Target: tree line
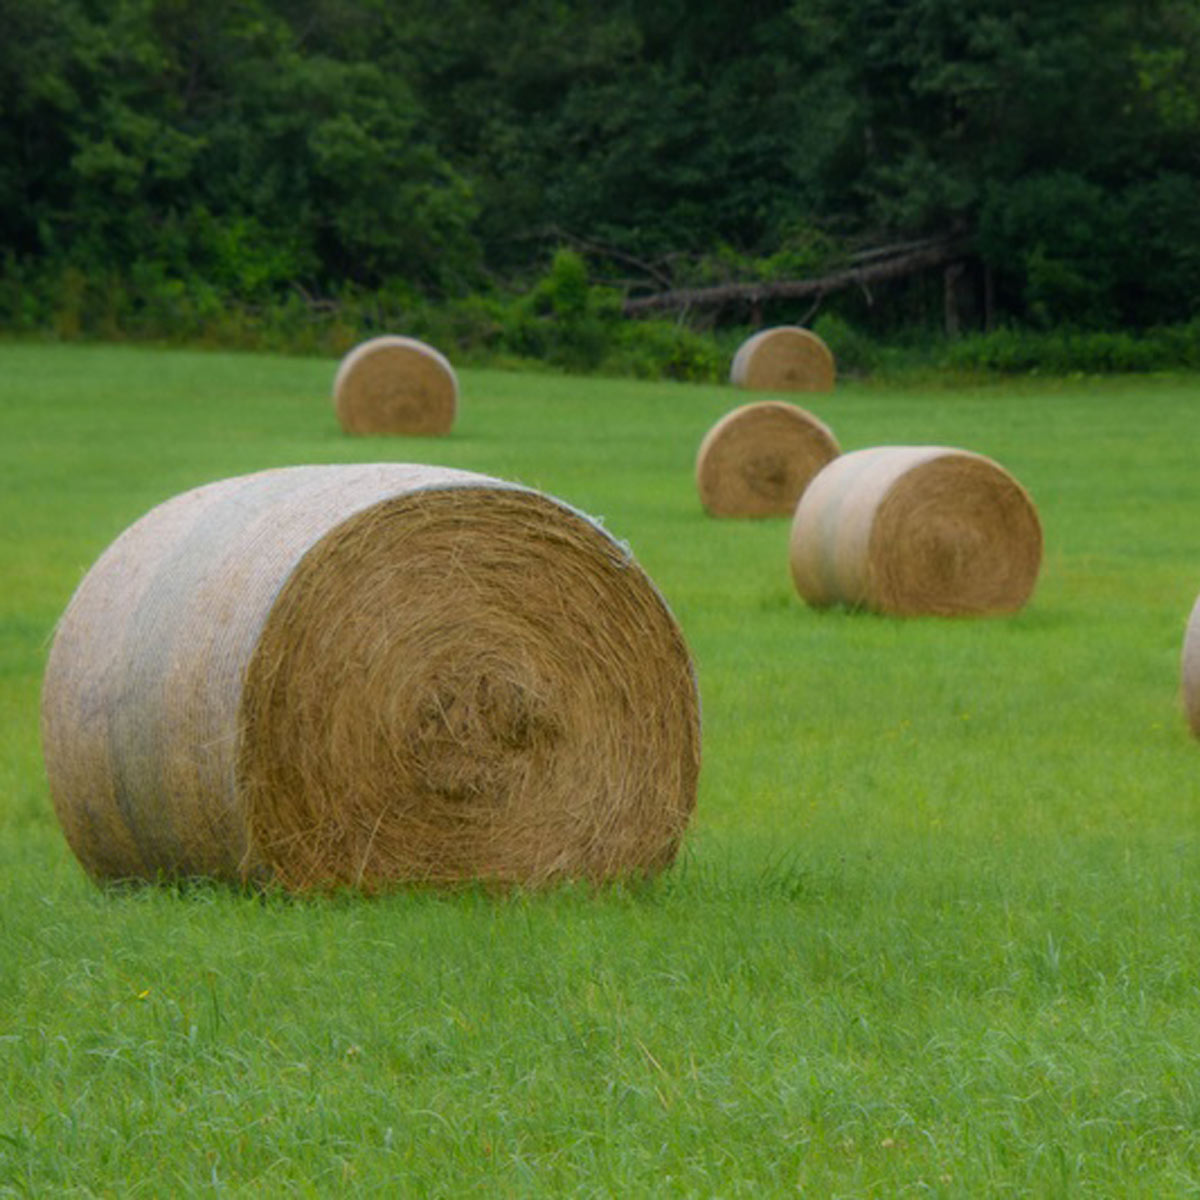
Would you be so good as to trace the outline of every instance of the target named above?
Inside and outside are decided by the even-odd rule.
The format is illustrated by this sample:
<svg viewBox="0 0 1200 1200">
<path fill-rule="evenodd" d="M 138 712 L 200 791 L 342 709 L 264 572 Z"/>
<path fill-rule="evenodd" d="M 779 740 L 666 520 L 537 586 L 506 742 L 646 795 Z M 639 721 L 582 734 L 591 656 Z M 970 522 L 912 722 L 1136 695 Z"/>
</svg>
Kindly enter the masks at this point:
<svg viewBox="0 0 1200 1200">
<path fill-rule="evenodd" d="M 697 322 L 743 321 L 835 303 L 878 330 L 918 323 L 1143 329 L 1200 314 L 1200 6 L 1190 0 L 708 0 L 504 0 L 0 0 L 0 253 L 8 279 L 110 278 L 136 293 L 195 282 L 244 303 L 378 291 L 433 302 L 528 285 L 563 246 L 583 257 L 591 280 L 616 290 L 628 311 L 681 311 Z"/>
</svg>

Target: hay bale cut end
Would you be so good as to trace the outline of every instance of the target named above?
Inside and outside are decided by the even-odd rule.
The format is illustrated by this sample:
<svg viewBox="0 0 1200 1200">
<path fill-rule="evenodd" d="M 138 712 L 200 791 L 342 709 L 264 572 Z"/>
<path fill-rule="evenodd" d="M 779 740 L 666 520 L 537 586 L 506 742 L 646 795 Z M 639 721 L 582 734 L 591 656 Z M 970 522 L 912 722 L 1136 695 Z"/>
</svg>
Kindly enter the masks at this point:
<svg viewBox="0 0 1200 1200">
<path fill-rule="evenodd" d="M 827 392 L 833 390 L 836 374 L 834 357 L 825 342 L 810 330 L 795 326 L 780 326 L 760 331 L 743 343 L 736 353 L 731 365 L 730 380 L 733 385 L 747 389 L 776 392 Z"/>
<path fill-rule="evenodd" d="M 457 413 L 458 381 L 449 361 L 435 349 L 415 339 L 387 334 L 359 344 L 342 359 L 334 380 L 333 393 L 336 415 L 345 433 L 358 434 L 439 435 L 450 433 Z"/>
<path fill-rule="evenodd" d="M 1198 598 L 1191 612 L 1185 636 L 1182 660 L 1182 693 L 1186 718 L 1192 734 L 1200 738 L 1200 598 Z"/>
<path fill-rule="evenodd" d="M 816 476 L 797 505 L 791 534 L 790 567 L 797 591 L 812 606 L 842 605 L 898 615 L 983 615 L 1017 611 L 1030 599 L 1040 566 L 1044 541 L 1038 516 L 1028 494 L 1003 468 L 979 454 L 942 447 L 890 446 L 857 451 L 835 459 Z"/>
<path fill-rule="evenodd" d="M 345 886 L 371 891 L 406 882 L 453 884 L 473 880 L 532 886 L 563 878 L 597 880 L 653 873 L 671 862 L 695 803 L 700 743 L 698 695 L 688 649 L 664 600 L 624 547 L 584 515 L 540 493 L 462 471 L 395 464 L 286 468 L 213 483 L 165 502 L 123 533 L 86 575 L 58 626 L 45 674 L 42 705 L 43 747 L 54 807 L 73 852 L 96 878 L 207 877 L 277 884 L 293 892 Z"/>
<path fill-rule="evenodd" d="M 723 416 L 708 432 L 699 447 L 695 470 L 697 487 L 702 505 L 710 515 L 724 517 L 752 517 L 793 514 L 798 500 L 812 478 L 841 451 L 831 430 L 809 411 L 780 401 L 763 401 L 742 406 Z"/>
</svg>

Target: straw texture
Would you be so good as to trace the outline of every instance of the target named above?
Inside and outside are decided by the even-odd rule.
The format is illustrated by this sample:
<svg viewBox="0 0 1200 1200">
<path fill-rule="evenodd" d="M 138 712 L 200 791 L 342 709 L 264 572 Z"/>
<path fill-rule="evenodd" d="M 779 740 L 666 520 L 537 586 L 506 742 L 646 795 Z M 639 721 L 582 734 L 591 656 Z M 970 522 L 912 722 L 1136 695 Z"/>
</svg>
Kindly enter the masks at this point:
<svg viewBox="0 0 1200 1200">
<path fill-rule="evenodd" d="M 857 451 L 835 459 L 814 478 L 797 506 L 791 534 L 790 565 L 797 592 L 814 607 L 837 604 L 900 615 L 979 615 L 1016 611 L 1027 602 L 1035 585 L 1042 554 L 1042 531 L 1034 506 L 1023 488 L 995 462 L 974 453 L 937 446 L 889 446 Z"/>
<path fill-rule="evenodd" d="M 763 401 L 739 407 L 721 418 L 708 432 L 699 447 L 695 470 L 697 487 L 702 505 L 710 515 L 724 517 L 791 516 L 803 491 L 818 471 L 841 452 L 833 433 L 816 417 L 802 408 L 779 401 Z"/>
<path fill-rule="evenodd" d="M 440 435 L 450 432 L 457 412 L 458 380 L 448 360 L 435 349 L 415 339 L 386 334 L 360 344 L 344 357 L 335 376 L 333 392 L 336 414 L 344 431 L 354 434 Z"/>
<path fill-rule="evenodd" d="M 833 389 L 835 381 L 835 365 L 833 355 L 824 341 L 810 330 L 794 326 L 780 326 L 760 331 L 743 343 L 736 353 L 731 366 L 730 379 L 733 385 L 749 389 L 778 392 L 825 392 Z"/>
<path fill-rule="evenodd" d="M 1182 661 L 1182 690 L 1185 712 L 1190 729 L 1195 736 L 1200 737 L 1200 597 L 1192 609 L 1185 636 Z"/>
<path fill-rule="evenodd" d="M 218 482 L 168 500 L 132 526 L 103 554 L 76 591 L 55 635 L 43 687 L 43 747 L 55 810 L 74 853 L 96 878 L 209 877 L 277 883 L 293 891 L 346 885 L 374 891 L 397 882 L 538 884 L 565 876 L 597 880 L 656 871 L 671 862 L 695 802 L 700 747 L 698 698 L 687 647 L 659 593 L 621 545 L 587 518 L 550 497 L 467 472 L 408 464 L 285 468 Z"/>
</svg>

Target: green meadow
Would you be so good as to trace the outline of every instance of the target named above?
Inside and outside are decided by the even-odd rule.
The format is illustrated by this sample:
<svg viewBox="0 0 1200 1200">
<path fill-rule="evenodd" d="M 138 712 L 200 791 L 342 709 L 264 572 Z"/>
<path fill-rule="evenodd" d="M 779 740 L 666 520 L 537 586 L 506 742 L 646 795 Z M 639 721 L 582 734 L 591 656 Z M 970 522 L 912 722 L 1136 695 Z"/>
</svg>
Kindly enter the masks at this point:
<svg viewBox="0 0 1200 1200">
<path fill-rule="evenodd" d="M 332 1195 L 479 1196 L 1180 1196 L 1200 1194 L 1200 749 L 1181 717 L 1178 663 L 1187 616 L 1200 590 L 1200 377 L 891 384 L 848 382 L 808 403 L 849 450 L 882 443 L 936 443 L 981 451 L 1003 464 L 1032 494 L 1045 530 L 1046 556 L 1035 597 L 1019 615 L 982 620 L 896 619 L 806 608 L 787 571 L 787 520 L 713 521 L 700 511 L 691 471 L 703 432 L 745 396 L 729 388 L 464 369 L 459 423 L 447 439 L 347 438 L 328 402 L 333 360 L 0 343 L 0 1196 Z M 459 466 L 526 482 L 599 517 L 630 546 L 675 611 L 694 655 L 705 717 L 699 806 L 676 866 L 646 885 L 496 895 L 480 890 L 298 900 L 211 887 L 101 890 L 81 872 L 57 827 L 42 769 L 37 720 L 41 675 L 54 624 L 86 569 L 118 533 L 157 502 L 209 480 L 277 465 L 389 459 Z"/>
</svg>

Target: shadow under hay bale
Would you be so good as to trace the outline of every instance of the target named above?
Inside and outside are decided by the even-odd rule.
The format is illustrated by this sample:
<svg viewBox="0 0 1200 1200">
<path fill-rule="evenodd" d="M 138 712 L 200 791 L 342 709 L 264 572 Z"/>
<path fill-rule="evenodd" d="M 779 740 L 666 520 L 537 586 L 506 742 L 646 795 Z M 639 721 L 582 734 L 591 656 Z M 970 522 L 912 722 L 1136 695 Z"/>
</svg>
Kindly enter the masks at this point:
<svg viewBox="0 0 1200 1200">
<path fill-rule="evenodd" d="M 746 389 L 779 392 L 826 392 L 833 389 L 836 374 L 833 354 L 823 340 L 810 330 L 795 326 L 780 326 L 759 331 L 740 346 L 731 364 L 730 383 Z"/>
<path fill-rule="evenodd" d="M 56 632 L 42 690 L 43 745 L 53 804 L 70 845 L 87 870 L 99 879 L 204 877 L 274 883 L 295 891 L 343 886 L 374 890 L 405 881 L 449 884 L 472 880 L 532 886 L 562 878 L 598 880 L 655 872 L 671 863 L 695 802 L 700 749 L 699 704 L 688 648 L 661 596 L 624 548 L 590 519 L 549 496 L 467 472 L 421 465 L 289 467 L 213 483 L 166 501 L 124 532 L 102 555 L 78 588 Z"/>
<path fill-rule="evenodd" d="M 457 413 L 458 381 L 449 361 L 435 349 L 415 339 L 386 334 L 354 347 L 341 361 L 333 385 L 334 407 L 343 431 L 354 434 L 443 435 L 451 431 Z"/>
<path fill-rule="evenodd" d="M 708 431 L 699 448 L 695 471 L 700 502 L 710 515 L 724 517 L 753 517 L 792 514 L 803 491 L 818 471 L 839 454 L 840 448 L 830 429 L 812 414 L 796 406 L 779 401 L 763 401 L 742 406 L 725 415 Z"/>
<path fill-rule="evenodd" d="M 1185 636 L 1182 660 L 1182 693 L 1186 718 L 1192 734 L 1200 738 L 1200 598 L 1198 598 L 1191 612 Z"/>
<path fill-rule="evenodd" d="M 1031 596 L 1041 564 L 1043 537 L 1036 511 L 1026 492 L 1004 469 L 981 455 L 943 447 L 889 446 L 857 451 L 835 459 L 814 478 L 797 506 L 791 534 L 790 567 L 797 591 L 811 606 L 842 605 L 898 615 L 981 615 L 1019 610 Z"/>
</svg>

